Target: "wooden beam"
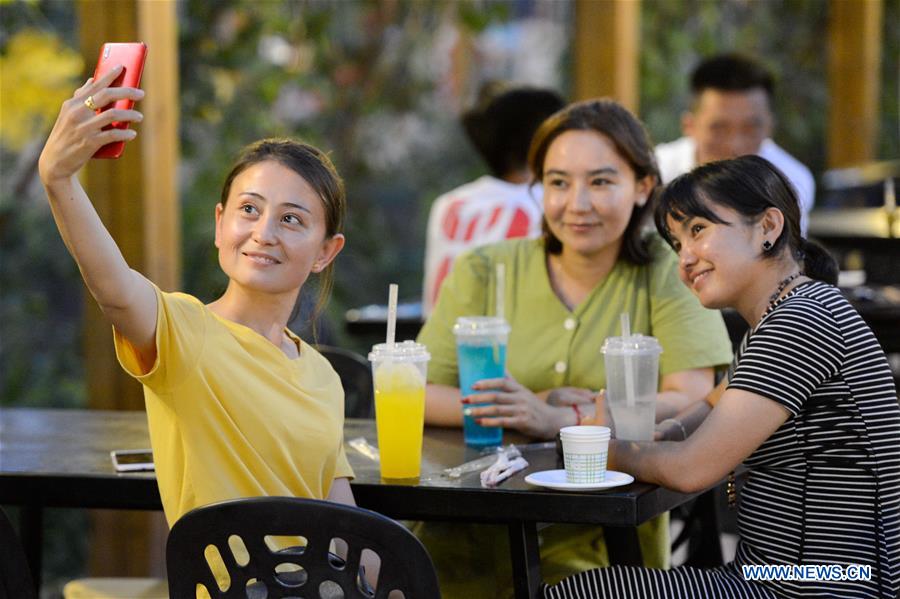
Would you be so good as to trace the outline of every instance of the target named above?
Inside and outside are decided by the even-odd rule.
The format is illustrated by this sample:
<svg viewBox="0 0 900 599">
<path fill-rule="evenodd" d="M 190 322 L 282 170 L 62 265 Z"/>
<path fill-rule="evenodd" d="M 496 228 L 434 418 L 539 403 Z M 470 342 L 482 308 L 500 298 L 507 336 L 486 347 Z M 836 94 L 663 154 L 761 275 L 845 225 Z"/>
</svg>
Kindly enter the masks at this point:
<svg viewBox="0 0 900 599">
<path fill-rule="evenodd" d="M 144 262 L 141 194 L 144 182 L 142 165 L 143 149 L 142 143 L 128 143 L 122 158 L 115 160 L 91 160 L 83 174 L 85 188 L 103 222 L 117 243 L 129 265 L 139 270 L 143 268 Z M 88 407 L 102 409 L 143 409 L 143 397 L 140 385 L 124 373 L 118 365 L 113 348 L 111 328 L 100 312 L 90 294 L 86 293 L 83 323 L 84 362 L 87 385 Z M 88 75 L 92 74 L 102 43 L 109 41 L 128 41 L 137 39 L 136 6 L 133 1 L 79 0 L 78 7 L 82 48 Z M 146 122 L 139 126 L 141 134 L 152 125 Z"/>
<path fill-rule="evenodd" d="M 142 79 L 142 88 L 148 92 L 139 106 L 150 129 L 142 128 L 142 169 L 145 174 L 142 199 L 143 224 L 144 273 L 164 291 L 173 291 L 182 289 L 181 272 L 181 208 L 178 185 L 180 92 L 178 61 L 177 1 L 173 0 L 138 0 L 138 38 L 152 48 Z M 150 516 L 147 544 L 148 575 L 165 577 L 165 546 L 169 529 L 162 512 Z"/>
<path fill-rule="evenodd" d="M 829 29 L 828 80 L 830 103 L 828 122 L 828 164 L 830 168 L 850 166 L 873 160 L 876 156 L 878 128 L 883 18 L 883 0 L 831 0 L 829 6 Z"/>
<path fill-rule="evenodd" d="M 575 10 L 574 73 L 574 99 L 579 100 L 604 96 L 612 97 L 637 114 L 639 107 L 639 68 L 638 51 L 640 35 L 640 0 L 576 0 Z"/>
<path fill-rule="evenodd" d="M 177 46 L 175 2 L 168 0 L 82 0 L 78 3 L 83 54 L 89 69 L 93 69 L 102 43 L 109 41 L 140 40 L 148 44 L 149 51 L 142 82 L 148 96 L 138 106 L 146 118 L 137 128 L 139 135 L 136 142 L 129 143 L 123 156 L 117 160 L 94 160 L 88 165 L 85 175 L 85 187 L 101 217 L 131 266 L 142 272 L 164 289 L 173 290 L 180 286 L 180 207 L 177 188 L 178 134 L 178 103 Z M 88 295 L 85 311 L 84 346 L 89 407 L 101 409 L 143 409 L 143 395 L 139 384 L 121 370 L 115 358 L 110 327 Z"/>
<path fill-rule="evenodd" d="M 138 36 L 151 50 L 142 80 L 142 88 L 148 92 L 140 106 L 145 118 L 141 133 L 144 177 L 143 196 L 143 227 L 144 273 L 164 291 L 181 290 L 181 209 L 178 196 L 179 126 L 180 104 L 178 62 L 177 3 L 173 0 L 138 0 Z"/>
<path fill-rule="evenodd" d="M 147 97 L 138 105 L 145 118 L 136 128 L 139 134 L 135 141 L 127 144 L 124 155 L 118 160 L 93 160 L 85 170 L 84 181 L 89 197 L 130 265 L 167 290 L 180 288 L 180 205 L 178 199 L 178 79 L 176 2 L 172 0 L 78 0 L 78 17 L 82 51 L 89 72 L 85 76 L 92 73 L 102 43 L 118 41 L 144 41 L 150 49 L 141 81 Z M 120 576 L 158 574 L 164 562 L 160 539 L 165 537 L 165 524 L 161 514 L 97 511 L 92 514 L 93 536 L 88 570 L 95 576 Z M 115 356 L 110 325 L 102 316 L 93 299 L 86 293 L 84 317 L 84 358 L 89 407 L 99 409 L 144 409 L 142 387 L 120 368 Z"/>
</svg>

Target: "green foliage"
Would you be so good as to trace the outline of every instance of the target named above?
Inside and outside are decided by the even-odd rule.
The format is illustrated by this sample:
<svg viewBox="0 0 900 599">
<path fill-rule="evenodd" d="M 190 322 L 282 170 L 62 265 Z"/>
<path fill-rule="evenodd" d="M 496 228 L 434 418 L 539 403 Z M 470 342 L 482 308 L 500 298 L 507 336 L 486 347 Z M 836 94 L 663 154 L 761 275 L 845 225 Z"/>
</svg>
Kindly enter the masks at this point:
<svg viewBox="0 0 900 599">
<path fill-rule="evenodd" d="M 818 174 L 825 168 L 825 134 L 827 123 L 827 77 L 823 43 L 827 30 L 827 3 L 821 0 L 778 0 L 756 1 L 730 0 L 715 2 L 704 0 L 682 0 L 678 2 L 642 2 L 641 115 L 656 142 L 670 141 L 681 136 L 680 115 L 690 106 L 689 77 L 695 65 L 705 57 L 722 52 L 740 52 L 757 58 L 773 71 L 776 78 L 775 114 L 777 118 L 776 141 Z"/>
<path fill-rule="evenodd" d="M 86 396 L 80 347 L 83 288 L 79 274 L 54 225 L 44 194 L 36 179 L 37 157 L 58 106 L 49 114 L 43 109 L 37 136 L 14 152 L 5 146 L 0 148 L 0 406 L 84 407 Z M 83 574 L 87 540 L 86 513 L 72 510 L 45 510 L 43 596 L 58 596 L 64 583 Z M 42 32 L 34 39 L 45 39 L 49 48 L 57 49 L 58 39 L 69 47 L 62 53 L 71 57 L 77 32 L 70 27 L 75 18 L 74 3 L 57 1 L 40 4 L 22 2 L 0 6 L 0 50 L 8 57 L 9 41 L 22 31 L 33 30 Z M 5 64 L 0 97 L 3 127 L 22 116 L 18 107 L 22 97 L 9 101 L 11 71 Z M 35 73 L 33 65 L 21 76 L 42 78 L 58 88 L 67 86 L 66 96 L 78 85 L 74 80 L 66 84 L 59 78 L 48 78 L 46 73 Z M 31 114 L 46 105 L 43 101 L 28 107 Z M 18 510 L 12 509 L 9 514 L 15 522 Z"/>
<path fill-rule="evenodd" d="M 82 285 L 76 269 L 53 225 L 46 202 L 38 198 L 13 205 L 6 201 L 0 202 L 0 254 L 3 258 L 0 268 L 0 321 L 3 325 L 2 340 L 0 344 L 0 405 L 76 407 L 84 406 L 85 394 L 82 366 L 79 359 L 80 323 L 82 300 Z"/>
<path fill-rule="evenodd" d="M 61 33 L 74 18 L 74 6 L 56 2 L 45 7 L 22 3 L 0 9 L 3 84 L 0 88 L 0 108 L 3 145 L 0 149 L 0 405 L 75 407 L 84 406 L 85 392 L 79 344 L 81 333 L 80 319 L 83 289 L 77 269 L 65 248 L 53 222 L 44 194 L 36 179 L 38 154 L 61 103 L 76 86 L 81 68 L 81 58 L 70 48 L 71 38 Z M 43 69 L 33 61 L 42 56 L 54 63 Z M 23 139 L 20 134 L 29 130 L 31 138 Z M 22 128 L 22 120 L 28 120 L 27 128 Z"/>
<path fill-rule="evenodd" d="M 500 3 L 492 3 L 478 2 L 474 0 L 459 0 L 458 11 L 459 22 L 468 30 L 472 32 L 483 32 L 491 23 L 507 21 L 510 19 L 512 2 Z"/>
<path fill-rule="evenodd" d="M 350 216 L 345 231 L 349 243 L 337 261 L 335 290 L 329 309 L 339 331 L 343 311 L 351 306 L 384 301 L 388 282 L 399 282 L 402 297 L 416 297 L 420 294 L 425 221 L 430 199 L 468 179 L 480 168 L 458 130 L 456 111 L 461 99 L 441 97 L 442 75 L 427 62 L 435 55 L 435 30 L 444 22 L 447 6 L 456 8 L 462 36 L 509 19 L 509 3 L 461 2 L 457 4 L 409 2 L 387 3 L 259 3 L 236 0 L 215 3 L 188 1 L 181 37 L 182 109 L 183 118 L 182 145 L 186 184 L 184 194 L 185 289 L 207 300 L 220 293 L 226 281 L 216 267 L 212 244 L 212 210 L 231 159 L 244 144 L 268 135 L 291 135 L 328 150 L 347 183 Z"/>
</svg>

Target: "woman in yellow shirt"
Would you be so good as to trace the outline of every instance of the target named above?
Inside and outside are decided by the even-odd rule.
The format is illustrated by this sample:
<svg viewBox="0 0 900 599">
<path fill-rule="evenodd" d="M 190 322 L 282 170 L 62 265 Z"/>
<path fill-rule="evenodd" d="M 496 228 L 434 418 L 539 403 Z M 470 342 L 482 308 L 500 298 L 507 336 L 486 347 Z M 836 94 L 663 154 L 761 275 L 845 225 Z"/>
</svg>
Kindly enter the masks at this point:
<svg viewBox="0 0 900 599">
<path fill-rule="evenodd" d="M 150 431 L 162 501 L 170 525 L 188 510 L 213 502 L 245 496 L 290 495 L 354 503 L 348 479 L 352 474 L 342 446 L 343 397 L 339 379 L 323 357 L 286 328 L 301 288 L 311 273 L 321 274 L 325 295 L 330 287 L 332 262 L 345 244 L 341 231 L 346 207 L 343 185 L 329 159 L 314 147 L 288 140 L 263 140 L 247 148 L 229 174 L 215 212 L 215 240 L 221 267 L 230 280 L 223 295 L 208 305 L 186 294 L 166 293 L 128 266 L 76 177 L 97 149 L 109 142 L 134 140 L 134 129 L 103 128 L 114 121 L 136 123 L 142 120 L 141 112 L 114 108 L 98 113 L 93 110 L 121 99 L 140 100 L 145 93 L 136 88 L 108 87 L 119 73 L 119 67 L 95 81 L 90 79 L 65 102 L 40 158 L 39 170 L 57 226 L 89 289 L 113 327 L 118 356 L 123 367 L 144 385 Z"/>
</svg>

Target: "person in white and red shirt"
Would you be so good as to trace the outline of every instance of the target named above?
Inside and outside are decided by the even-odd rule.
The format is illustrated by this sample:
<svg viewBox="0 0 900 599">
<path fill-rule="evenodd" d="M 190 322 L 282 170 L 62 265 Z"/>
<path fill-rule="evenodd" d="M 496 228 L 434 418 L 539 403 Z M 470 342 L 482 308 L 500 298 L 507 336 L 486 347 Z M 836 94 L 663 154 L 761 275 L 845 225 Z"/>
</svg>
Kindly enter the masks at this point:
<svg viewBox="0 0 900 599">
<path fill-rule="evenodd" d="M 462 116 L 462 124 L 472 144 L 488 165 L 491 173 L 437 197 L 431 208 L 427 227 L 423 300 L 423 312 L 427 317 L 435 303 L 442 283 L 456 257 L 465 250 L 510 238 L 540 236 L 542 214 L 542 190 L 540 185 L 531 185 L 531 177 L 527 167 L 527 153 L 533 134 L 544 120 L 565 105 L 564 100 L 553 90 L 528 87 L 506 87 L 499 90 L 495 86 L 482 91 L 482 101 Z"/>
</svg>

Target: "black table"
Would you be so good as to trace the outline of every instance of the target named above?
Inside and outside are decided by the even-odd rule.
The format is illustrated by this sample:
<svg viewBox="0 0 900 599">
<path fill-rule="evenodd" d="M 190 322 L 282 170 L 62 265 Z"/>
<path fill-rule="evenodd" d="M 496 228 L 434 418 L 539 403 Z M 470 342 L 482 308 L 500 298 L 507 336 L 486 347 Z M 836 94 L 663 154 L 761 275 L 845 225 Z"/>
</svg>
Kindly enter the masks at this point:
<svg viewBox="0 0 900 599">
<path fill-rule="evenodd" d="M 634 527 L 687 501 L 694 497 L 640 482 L 604 492 L 560 492 L 535 488 L 524 482 L 525 474 L 558 467 L 556 452 L 551 448 L 526 449 L 524 454 L 531 466 L 494 489 L 481 488 L 477 471 L 454 481 L 440 475 L 443 469 L 478 457 L 478 451 L 463 447 L 461 430 L 426 428 L 421 482 L 410 485 L 382 482 L 376 463 L 350 448 L 346 451 L 357 476 L 351 484 L 358 505 L 400 519 L 495 523 L 508 526 L 517 598 L 534 598 L 541 579 L 537 528 L 539 523 L 591 523 L 605 526 L 610 560 L 622 564 L 640 564 L 640 553 Z M 48 507 L 160 510 L 161 505 L 154 473 L 115 474 L 108 454 L 113 449 L 136 449 L 150 447 L 145 413 L 141 412 L 0 408 L 0 503 L 23 506 L 22 537 L 35 576 L 40 574 L 41 510 Z M 364 437 L 374 445 L 376 440 L 374 420 L 348 420 L 344 438 Z M 506 442 L 524 440 L 510 435 Z"/>
</svg>

